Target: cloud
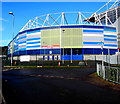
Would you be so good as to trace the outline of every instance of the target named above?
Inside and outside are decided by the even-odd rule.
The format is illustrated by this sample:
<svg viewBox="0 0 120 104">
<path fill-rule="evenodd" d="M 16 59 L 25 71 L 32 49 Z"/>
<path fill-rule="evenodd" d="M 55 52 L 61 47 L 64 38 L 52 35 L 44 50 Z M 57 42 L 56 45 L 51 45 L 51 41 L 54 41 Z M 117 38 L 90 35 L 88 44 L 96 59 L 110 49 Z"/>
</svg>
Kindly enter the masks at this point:
<svg viewBox="0 0 120 104">
<path fill-rule="evenodd" d="M 11 40 L 0 40 L 0 46 L 7 46 L 10 41 Z"/>
<path fill-rule="evenodd" d="M 0 31 L 3 31 L 4 29 L 4 28 L 0 26 Z"/>
<path fill-rule="evenodd" d="M 2 28 L 2 24 L 3 20 L 5 22 L 9 21 L 5 19 L 0 17 L 0 32 L 4 30 L 3 26 Z"/>
<path fill-rule="evenodd" d="M 2 40 L 1 38 L 0 42 L 0 46 L 7 46 L 8 44 L 11 40 Z"/>
<path fill-rule="evenodd" d="M 5 19 L 0 17 L 0 21 L 8 22 L 6 21 L 9 21 Z"/>
<path fill-rule="evenodd" d="M 9 42 L 11 40 L 0 40 L 0 42 Z"/>
</svg>

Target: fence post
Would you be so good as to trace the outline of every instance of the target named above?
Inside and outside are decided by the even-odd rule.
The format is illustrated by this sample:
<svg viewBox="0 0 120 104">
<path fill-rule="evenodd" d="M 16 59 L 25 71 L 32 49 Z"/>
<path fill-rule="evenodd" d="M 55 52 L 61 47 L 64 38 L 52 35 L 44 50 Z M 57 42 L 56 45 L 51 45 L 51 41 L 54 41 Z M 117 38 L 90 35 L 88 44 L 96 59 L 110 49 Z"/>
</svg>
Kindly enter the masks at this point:
<svg viewBox="0 0 120 104">
<path fill-rule="evenodd" d="M 117 83 L 119 83 L 119 75 L 118 71 L 119 69 L 117 67 L 117 74 L 116 75 L 117 79 Z"/>
</svg>

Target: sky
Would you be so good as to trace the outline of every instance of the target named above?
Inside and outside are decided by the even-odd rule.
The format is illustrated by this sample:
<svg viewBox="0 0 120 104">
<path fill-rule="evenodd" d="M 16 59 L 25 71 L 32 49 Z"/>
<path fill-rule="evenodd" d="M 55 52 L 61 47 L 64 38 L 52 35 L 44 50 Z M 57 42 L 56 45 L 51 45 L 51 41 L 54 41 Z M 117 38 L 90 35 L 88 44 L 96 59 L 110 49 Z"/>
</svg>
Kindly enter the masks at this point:
<svg viewBox="0 0 120 104">
<path fill-rule="evenodd" d="M 15 16 L 15 22 L 14 33 L 16 36 L 21 29 L 28 21 L 29 20 L 34 18 L 34 17 L 50 13 L 65 12 L 77 11 L 90 12 L 94 12 L 99 9 L 99 8 L 105 4 L 105 2 L 13 2 L 16 1 L 20 1 L 18 0 L 11 0 L 11 2 L 6 2 L 9 0 L 5 0 L 2 4 L 0 3 L 0 7 L 2 5 L 2 16 L 0 18 L 0 24 L 2 21 L 2 26 L 0 28 L 0 32 L 2 32 L 2 43 L 0 40 L 0 46 L 7 46 L 10 41 L 11 41 L 13 37 L 12 36 L 12 19 L 13 19 L 12 15 L 9 15 L 9 12 L 13 12 Z M 95 0 L 98 1 L 100 0 Z M 36 1 L 38 0 L 34 0 Z M 1 10 L 0 12 L 1 14 Z"/>
<path fill-rule="evenodd" d="M 0 1 L 9 2 L 108 2 L 110 0 L 0 0 Z M 117 0 L 113 0 L 111 1 L 115 1 Z"/>
</svg>

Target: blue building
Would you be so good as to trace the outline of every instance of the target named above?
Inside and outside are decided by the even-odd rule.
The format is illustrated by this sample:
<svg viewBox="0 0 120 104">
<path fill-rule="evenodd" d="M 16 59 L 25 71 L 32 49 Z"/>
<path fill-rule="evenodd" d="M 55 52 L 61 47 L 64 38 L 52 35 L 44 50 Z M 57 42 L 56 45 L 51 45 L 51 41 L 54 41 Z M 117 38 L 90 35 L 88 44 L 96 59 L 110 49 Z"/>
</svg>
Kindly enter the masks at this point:
<svg viewBox="0 0 120 104">
<path fill-rule="evenodd" d="M 106 56 L 108 53 L 108 48 L 110 51 L 110 55 L 115 54 L 118 50 L 118 45 L 116 29 L 115 27 L 106 26 L 82 25 L 62 25 L 60 26 L 50 26 L 42 27 L 31 29 L 29 29 L 19 32 L 13 40 L 9 43 L 8 48 L 8 55 L 10 58 L 12 54 L 14 58 L 15 57 L 19 56 L 17 57 L 28 55 L 35 57 L 36 56 L 40 58 L 37 60 L 84 60 L 84 56 L 87 55 L 99 55 L 103 52 Z"/>
</svg>

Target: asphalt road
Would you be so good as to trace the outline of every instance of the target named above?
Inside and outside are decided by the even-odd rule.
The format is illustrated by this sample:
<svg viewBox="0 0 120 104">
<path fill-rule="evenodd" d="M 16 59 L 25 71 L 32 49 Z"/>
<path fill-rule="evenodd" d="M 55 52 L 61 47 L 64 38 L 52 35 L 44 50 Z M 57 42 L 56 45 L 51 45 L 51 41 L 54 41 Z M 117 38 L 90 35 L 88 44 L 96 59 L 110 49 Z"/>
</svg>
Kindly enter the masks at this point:
<svg viewBox="0 0 120 104">
<path fill-rule="evenodd" d="M 5 100 L 7 104 L 119 104 L 120 102 L 120 92 L 104 88 L 90 84 L 86 79 L 88 76 L 90 74 L 96 71 L 95 70 L 94 68 L 40 68 L 36 69 L 30 68 L 25 68 L 19 69 L 19 68 L 17 69 L 6 71 L 3 72 L 3 80 L 2 84 L 3 88 L 3 95 Z"/>
</svg>

